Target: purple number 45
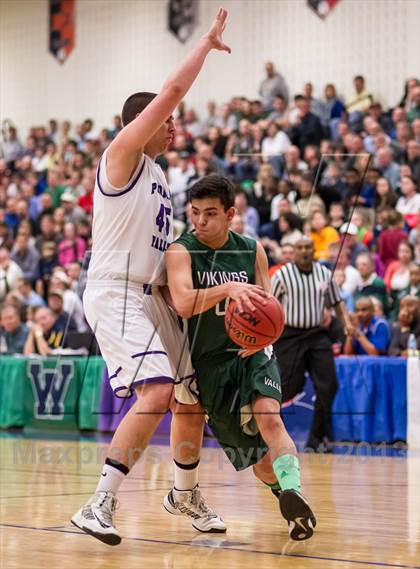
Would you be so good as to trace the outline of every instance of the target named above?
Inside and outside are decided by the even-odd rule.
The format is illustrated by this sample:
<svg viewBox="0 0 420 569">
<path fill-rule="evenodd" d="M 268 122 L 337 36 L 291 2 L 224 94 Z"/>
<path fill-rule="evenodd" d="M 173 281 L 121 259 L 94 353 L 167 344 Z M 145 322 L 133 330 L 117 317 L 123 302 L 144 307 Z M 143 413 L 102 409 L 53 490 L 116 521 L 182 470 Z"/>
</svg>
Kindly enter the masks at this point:
<svg viewBox="0 0 420 569">
<path fill-rule="evenodd" d="M 162 204 L 155 220 L 160 232 L 162 232 L 163 228 L 165 227 L 166 236 L 170 235 L 169 234 L 170 228 L 171 207 L 166 207 Z"/>
</svg>

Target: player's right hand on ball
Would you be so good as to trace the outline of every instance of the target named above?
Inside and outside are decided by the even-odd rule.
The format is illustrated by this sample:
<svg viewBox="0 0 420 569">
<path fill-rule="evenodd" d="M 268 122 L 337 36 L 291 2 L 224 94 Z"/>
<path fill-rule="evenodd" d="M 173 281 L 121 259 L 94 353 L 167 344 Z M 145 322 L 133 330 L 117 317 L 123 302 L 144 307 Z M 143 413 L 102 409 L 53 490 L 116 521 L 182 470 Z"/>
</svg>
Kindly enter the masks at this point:
<svg viewBox="0 0 420 569">
<path fill-rule="evenodd" d="M 238 351 L 238 356 L 242 358 L 245 358 L 253 355 L 261 351 L 261 348 L 255 348 L 253 349 L 242 349 Z"/>
<path fill-rule="evenodd" d="M 236 301 L 238 309 L 241 312 L 247 309 L 255 312 L 255 308 L 252 302 L 252 299 L 257 299 L 261 304 L 266 304 L 266 299 L 269 295 L 261 286 L 244 283 L 234 282 L 229 282 L 229 293 L 228 295 L 231 299 Z"/>
</svg>

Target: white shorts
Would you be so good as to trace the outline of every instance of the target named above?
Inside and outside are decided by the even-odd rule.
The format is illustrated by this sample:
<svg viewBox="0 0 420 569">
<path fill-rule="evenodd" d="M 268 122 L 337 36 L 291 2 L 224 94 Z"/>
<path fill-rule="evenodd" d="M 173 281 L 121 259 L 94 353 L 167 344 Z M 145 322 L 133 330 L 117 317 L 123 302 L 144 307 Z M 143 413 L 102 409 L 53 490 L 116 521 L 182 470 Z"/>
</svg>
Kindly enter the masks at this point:
<svg viewBox="0 0 420 569">
<path fill-rule="evenodd" d="M 168 307 L 160 293 L 158 287 L 132 283 L 126 284 L 113 281 L 96 281 L 88 284 L 83 296 L 83 303 L 87 320 L 95 334 L 103 357 L 107 365 L 110 383 L 115 395 L 122 397 L 130 396 L 135 386 L 143 384 L 174 383 L 175 397 L 180 403 L 193 404 L 198 401 L 195 375 L 188 349 L 188 340 L 186 334 L 181 331 L 176 314 Z"/>
</svg>

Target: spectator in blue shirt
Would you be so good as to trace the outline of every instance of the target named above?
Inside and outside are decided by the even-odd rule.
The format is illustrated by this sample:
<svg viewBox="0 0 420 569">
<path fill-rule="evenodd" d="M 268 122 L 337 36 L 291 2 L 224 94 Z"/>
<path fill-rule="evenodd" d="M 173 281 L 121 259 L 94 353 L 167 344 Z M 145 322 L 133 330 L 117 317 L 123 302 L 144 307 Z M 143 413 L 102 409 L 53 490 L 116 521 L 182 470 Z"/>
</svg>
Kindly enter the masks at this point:
<svg viewBox="0 0 420 569">
<path fill-rule="evenodd" d="M 369 355 L 374 356 L 386 354 L 390 340 L 390 333 L 388 325 L 384 319 L 374 316 L 374 306 L 372 300 L 368 297 L 363 297 L 356 301 L 355 315 L 352 315 L 353 328 L 350 330 L 350 334 L 347 338 L 344 348 L 344 355 Z"/>
<path fill-rule="evenodd" d="M 390 183 L 393 190 L 396 189 L 400 180 L 400 171 L 399 166 L 394 160 L 393 162 L 392 153 L 389 147 L 383 147 L 378 149 L 376 154 L 375 161 L 376 168 L 380 171 L 382 176 L 386 178 Z"/>
<path fill-rule="evenodd" d="M 338 286 L 339 286 L 341 296 L 346 305 L 349 312 L 354 312 L 354 304 L 353 295 L 349 291 L 342 288 L 344 284 L 346 279 L 345 270 L 342 268 L 335 268 L 334 273 L 334 277 Z"/>
<path fill-rule="evenodd" d="M 237 211 L 244 219 L 245 226 L 251 228 L 254 235 L 256 237 L 259 228 L 260 222 L 258 211 L 253 207 L 249 206 L 249 199 L 246 191 L 242 189 L 238 189 L 235 194 L 235 207 Z"/>
<path fill-rule="evenodd" d="M 341 119 L 345 112 L 345 106 L 343 102 L 339 98 L 337 95 L 335 85 L 333 84 L 326 84 L 324 91 L 325 101 L 324 105 L 325 105 L 327 113 L 326 117 L 328 121 L 332 119 Z"/>
<path fill-rule="evenodd" d="M 17 202 L 16 198 L 11 197 L 7 199 L 5 213 L 4 217 L 4 221 L 10 230 L 15 234 L 17 227 L 19 223 L 19 217 L 16 211 L 16 206 Z"/>
<path fill-rule="evenodd" d="M 27 279 L 32 282 L 35 282 L 37 276 L 40 257 L 39 253 L 34 246 L 30 245 L 30 235 L 27 231 L 19 229 L 17 235 L 14 246 L 10 255 L 10 257 L 20 268 L 23 274 L 23 278 Z"/>
<path fill-rule="evenodd" d="M 45 300 L 33 290 L 31 280 L 26 278 L 21 278 L 18 283 L 18 290 L 22 298 L 22 301 L 25 306 L 45 306 Z"/>
</svg>

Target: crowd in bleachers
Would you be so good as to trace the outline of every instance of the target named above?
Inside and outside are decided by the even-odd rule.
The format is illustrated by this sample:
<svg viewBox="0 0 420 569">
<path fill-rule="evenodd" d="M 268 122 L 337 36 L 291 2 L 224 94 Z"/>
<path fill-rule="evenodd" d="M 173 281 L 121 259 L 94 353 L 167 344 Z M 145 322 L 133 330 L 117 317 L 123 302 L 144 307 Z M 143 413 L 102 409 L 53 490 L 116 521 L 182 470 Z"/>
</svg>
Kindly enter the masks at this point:
<svg viewBox="0 0 420 569">
<path fill-rule="evenodd" d="M 374 93 L 369 91 L 362 76 L 354 77 L 354 95 L 348 100 L 341 99 L 333 84 L 326 85 L 320 98 L 315 97 L 313 84 L 305 83 L 302 93 L 291 98 L 285 78 L 275 71 L 274 65 L 268 62 L 257 100 L 237 96 L 220 105 L 210 101 L 201 117 L 183 102 L 175 113 L 176 134 L 170 149 L 157 160 L 165 172 L 172 192 L 176 232 L 189 230 L 188 188 L 199 178 L 212 172 L 229 176 L 236 184 L 236 212 L 231 229 L 260 240 L 268 255 L 271 273 L 294 257 L 294 243 L 305 234 L 313 240 L 316 259 L 332 268 L 355 325 L 375 342 L 378 336 L 379 354 L 405 355 L 420 344 L 420 80 L 407 79 L 401 98 L 393 108 L 384 109 Z M 65 347 L 69 332 L 86 333 L 81 299 L 89 260 L 95 172 L 101 155 L 122 127 L 120 115 L 116 115 L 111 128 L 97 129 L 90 118 L 78 125 L 50 120 L 47 126 L 35 126 L 24 136 L 11 121 L 3 121 L 3 141 L 0 147 L 0 291 L 1 317 L 0 353 L 50 354 L 56 348 Z M 343 341 L 338 349 L 347 353 L 363 353 L 355 338 L 351 344 Z M 332 319 L 326 312 L 326 325 Z"/>
</svg>

